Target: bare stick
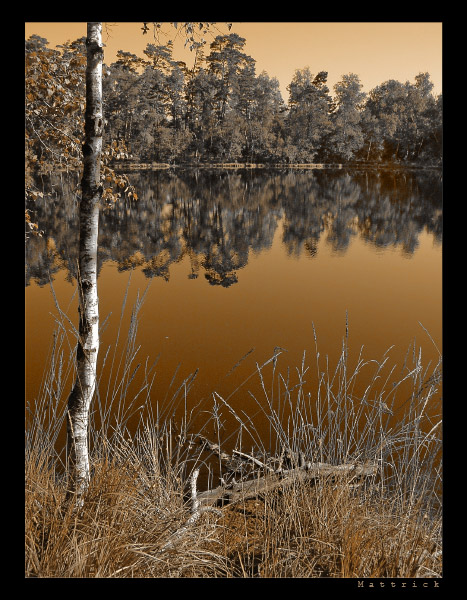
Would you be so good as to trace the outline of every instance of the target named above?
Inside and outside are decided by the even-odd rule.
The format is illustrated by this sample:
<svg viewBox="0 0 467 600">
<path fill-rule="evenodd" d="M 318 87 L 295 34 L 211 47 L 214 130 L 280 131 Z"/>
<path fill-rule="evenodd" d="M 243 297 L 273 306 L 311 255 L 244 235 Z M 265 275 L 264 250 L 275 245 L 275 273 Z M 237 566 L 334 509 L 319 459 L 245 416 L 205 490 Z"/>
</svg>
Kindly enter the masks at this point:
<svg viewBox="0 0 467 600">
<path fill-rule="evenodd" d="M 192 474 L 190 482 L 191 484 L 191 500 L 192 504 L 191 511 L 191 515 L 186 522 L 185 525 L 176 531 L 161 549 L 161 552 L 174 547 L 180 540 L 194 523 L 198 520 L 202 513 L 209 512 L 213 512 L 218 516 L 222 516 L 221 511 L 209 506 L 200 507 L 200 501 L 197 492 L 197 481 L 200 469 L 198 467 Z"/>
<path fill-rule="evenodd" d="M 252 462 L 258 466 L 267 470 L 270 472 L 274 472 L 274 469 L 263 463 L 254 457 L 245 453 L 241 452 L 237 450 L 233 450 L 232 453 Z"/>
</svg>

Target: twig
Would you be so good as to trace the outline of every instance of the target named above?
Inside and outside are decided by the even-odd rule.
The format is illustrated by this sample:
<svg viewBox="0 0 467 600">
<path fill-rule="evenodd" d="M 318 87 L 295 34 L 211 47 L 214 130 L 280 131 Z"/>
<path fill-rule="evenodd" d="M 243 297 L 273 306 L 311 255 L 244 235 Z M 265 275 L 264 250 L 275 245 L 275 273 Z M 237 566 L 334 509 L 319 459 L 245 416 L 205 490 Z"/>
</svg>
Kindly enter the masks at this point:
<svg viewBox="0 0 467 600">
<path fill-rule="evenodd" d="M 274 469 L 263 463 L 254 457 L 250 455 L 244 453 L 237 450 L 233 450 L 232 453 L 252 462 L 258 466 L 267 470 L 272 473 Z"/>
<path fill-rule="evenodd" d="M 209 506 L 200 507 L 200 501 L 197 492 L 197 479 L 200 471 L 198 467 L 193 473 L 191 477 L 191 500 L 192 504 L 191 509 L 191 515 L 186 522 L 184 526 L 177 530 L 160 550 L 161 552 L 174 547 L 180 540 L 194 523 L 198 520 L 201 515 L 206 512 L 212 512 L 218 516 L 222 516 L 222 512 L 219 510 Z"/>
</svg>

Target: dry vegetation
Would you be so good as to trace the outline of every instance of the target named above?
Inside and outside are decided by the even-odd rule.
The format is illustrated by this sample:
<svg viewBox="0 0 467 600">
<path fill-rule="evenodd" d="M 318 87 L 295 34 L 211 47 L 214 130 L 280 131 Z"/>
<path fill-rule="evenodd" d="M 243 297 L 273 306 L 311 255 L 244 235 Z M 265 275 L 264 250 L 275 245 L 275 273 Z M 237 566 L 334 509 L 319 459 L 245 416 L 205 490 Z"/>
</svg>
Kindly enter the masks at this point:
<svg viewBox="0 0 467 600">
<path fill-rule="evenodd" d="M 210 459 L 191 430 L 186 411 L 177 429 L 170 414 L 153 416 L 150 407 L 131 436 L 122 411 L 114 409 L 120 420 L 112 420 L 102 397 L 96 414 L 107 415 L 105 425 L 94 425 L 90 433 L 92 478 L 81 508 L 66 503 L 65 456 L 56 449 L 65 413 L 63 356 L 55 344 L 40 398 L 34 407 L 26 407 L 25 577 L 134 578 L 325 577 L 329 578 L 400 577 L 442 577 L 441 466 L 441 426 L 433 405 L 440 400 L 441 361 L 429 372 L 421 366 L 421 356 L 413 352 L 414 364 L 396 385 L 390 385 L 388 376 L 372 403 L 368 403 L 369 393 L 355 399 L 352 384 L 363 369 L 360 361 L 351 374 L 346 368 L 346 344 L 334 373 L 324 372 L 312 403 L 304 390 L 304 364 L 299 371 L 299 387 L 283 386 L 282 400 L 263 387 L 264 397 L 258 401 L 273 427 L 276 447 L 302 453 L 310 460 L 338 464 L 369 460 L 378 462 L 378 474 L 358 483 L 347 475 L 297 482 L 282 489 L 212 509 L 194 512 L 193 472 L 206 470 Z M 406 389 L 401 382 L 410 383 L 411 390 L 404 415 L 393 421 L 383 419 L 382 402 L 389 411 L 394 403 L 396 388 Z M 250 460 L 246 474 L 236 467 L 223 471 L 223 478 L 259 476 L 265 472 Z M 279 453 L 267 451 L 258 437 L 254 451 L 264 464 Z M 210 419 L 219 420 L 220 405 L 233 412 L 232 407 L 217 394 Z M 257 369 L 261 383 L 267 367 L 277 376 L 277 357 Z M 234 413 L 240 429 L 255 435 L 253 423 Z M 381 378 L 384 360 L 377 363 L 367 391 Z M 116 376 L 115 390 L 128 378 L 128 365 L 122 365 L 123 380 Z M 126 350 L 131 350 L 137 330 L 134 326 Z M 276 406 L 290 404 L 288 416 Z"/>
<path fill-rule="evenodd" d="M 64 503 L 65 486 L 44 456 L 28 455 L 26 478 L 26 577 L 385 577 L 441 577 L 440 516 L 427 516 L 422 498 L 401 505 L 400 499 L 385 498 L 378 484 L 355 488 L 345 482 L 327 481 L 314 486 L 300 483 L 282 493 L 277 491 L 267 495 L 226 506 L 217 513 L 206 512 L 194 523 L 186 528 L 190 515 L 189 503 L 184 502 L 184 490 L 174 473 L 148 473 L 137 453 L 124 443 L 125 455 L 111 458 L 107 456 L 93 460 L 93 477 L 82 508 L 78 510 Z"/>
</svg>

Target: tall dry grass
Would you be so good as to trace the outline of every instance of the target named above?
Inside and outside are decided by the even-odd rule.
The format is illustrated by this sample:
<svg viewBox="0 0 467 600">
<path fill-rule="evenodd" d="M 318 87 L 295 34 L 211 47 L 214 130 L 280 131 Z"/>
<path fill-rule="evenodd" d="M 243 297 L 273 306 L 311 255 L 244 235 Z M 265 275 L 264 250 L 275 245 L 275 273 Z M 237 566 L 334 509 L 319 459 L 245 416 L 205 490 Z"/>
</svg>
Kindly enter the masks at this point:
<svg viewBox="0 0 467 600">
<path fill-rule="evenodd" d="M 173 387 L 161 407 L 153 402 L 154 365 L 144 364 L 142 380 L 135 391 L 131 385 L 134 380 L 138 315 L 144 295 L 134 306 L 124 347 L 103 354 L 112 375 L 106 387 L 100 381 L 89 433 L 92 478 L 81 508 L 66 503 L 66 453 L 60 437 L 66 413 L 66 382 L 74 377 L 74 345 L 67 335 L 70 326 L 61 310 L 38 400 L 26 410 L 25 493 L 25 577 L 179 577 L 267 577 L 272 578 L 295 577 L 438 577 L 442 576 L 441 419 L 440 411 L 441 355 L 435 365 L 423 365 L 421 349 L 413 345 L 398 373 L 389 363 L 389 351 L 379 360 L 364 361 L 361 355 L 352 369 L 349 364 L 348 333 L 344 337 L 341 353 L 334 368 L 319 355 L 317 335 L 314 381 L 304 356 L 294 375 L 280 372 L 281 348 L 225 398 L 213 392 L 211 405 L 188 410 L 188 400 L 195 373 Z M 196 468 L 204 472 L 204 486 L 215 487 L 221 475 L 227 484 L 234 478 L 260 476 L 257 465 L 224 468 L 214 453 L 211 457 L 197 442 L 196 433 L 216 431 L 216 443 L 228 453 L 234 447 L 266 463 L 273 456 L 305 456 L 307 461 L 337 464 L 369 461 L 378 463 L 379 475 L 358 483 L 350 477 L 322 479 L 315 483 L 298 481 L 285 489 L 193 516 L 189 479 Z M 232 398 L 247 394 L 257 407 L 255 414 L 247 415 L 234 409 Z M 221 422 L 229 416 L 237 426 L 223 431 Z M 201 409 L 208 412 L 203 426 L 195 418 Z M 269 425 L 269 439 L 262 434 L 265 420 Z M 313 379 L 311 390 L 305 378 Z"/>
</svg>

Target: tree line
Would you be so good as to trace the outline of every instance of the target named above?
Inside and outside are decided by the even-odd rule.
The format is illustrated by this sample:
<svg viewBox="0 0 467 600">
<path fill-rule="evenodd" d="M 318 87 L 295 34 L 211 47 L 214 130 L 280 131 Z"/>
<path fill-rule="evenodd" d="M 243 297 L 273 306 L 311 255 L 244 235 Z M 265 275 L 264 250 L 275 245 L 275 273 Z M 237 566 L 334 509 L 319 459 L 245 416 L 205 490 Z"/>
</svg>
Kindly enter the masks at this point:
<svg viewBox="0 0 467 600">
<path fill-rule="evenodd" d="M 207 53 L 202 47 L 197 48 L 192 68 L 173 58 L 173 44 L 147 44 L 143 57 L 119 50 L 115 62 L 103 67 L 104 152 L 104 164 L 111 165 L 120 160 L 177 164 L 200 164 L 214 162 L 241 162 L 278 164 L 350 162 L 440 164 L 442 157 L 442 95 L 434 96 L 429 73 L 418 73 L 412 83 L 389 80 L 364 94 L 358 74 L 345 74 L 335 86 L 332 95 L 327 84 L 327 71 L 312 73 L 309 67 L 296 70 L 288 87 L 289 99 L 285 104 L 280 92 L 278 80 L 264 72 L 256 73 L 256 61 L 244 52 L 246 40 L 234 33 L 216 36 Z M 47 40 L 35 35 L 26 40 L 26 171 L 45 172 L 61 168 L 80 168 L 84 106 L 86 53 L 85 37 L 50 50 Z M 103 198 L 111 198 L 115 190 L 137 195 L 124 177 L 117 178 L 113 170 L 104 168 L 103 177 L 107 182 Z"/>
</svg>

